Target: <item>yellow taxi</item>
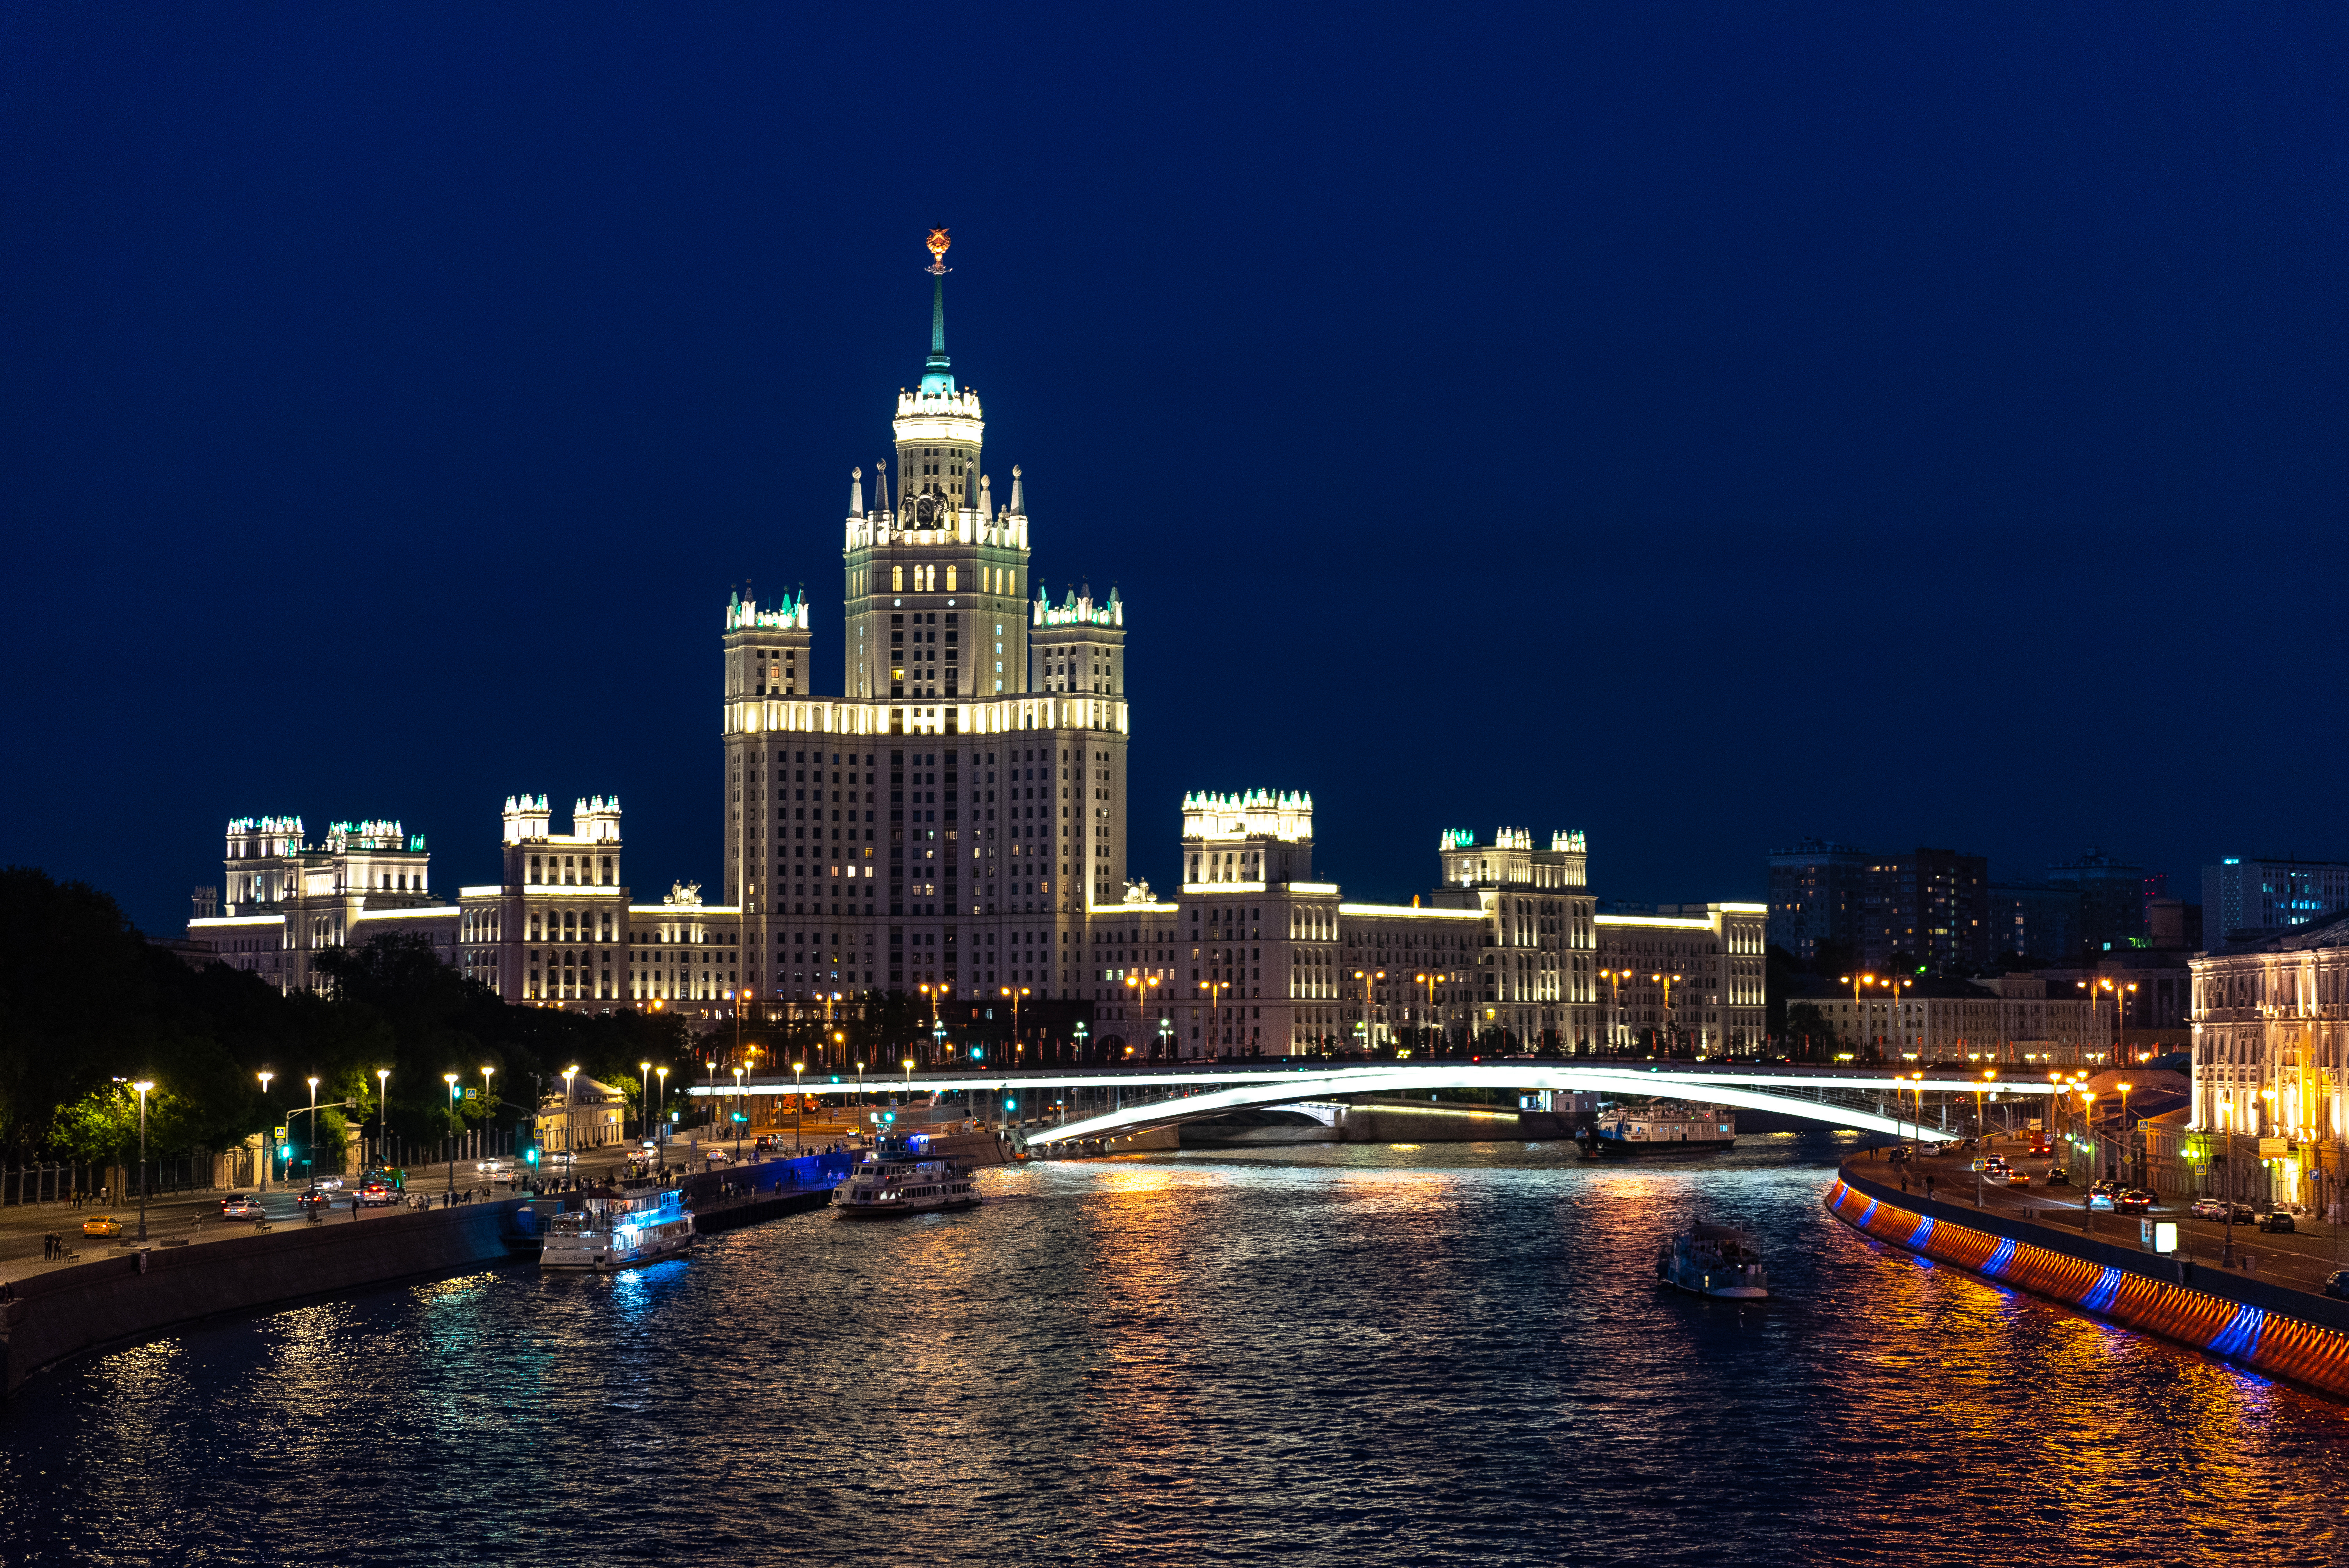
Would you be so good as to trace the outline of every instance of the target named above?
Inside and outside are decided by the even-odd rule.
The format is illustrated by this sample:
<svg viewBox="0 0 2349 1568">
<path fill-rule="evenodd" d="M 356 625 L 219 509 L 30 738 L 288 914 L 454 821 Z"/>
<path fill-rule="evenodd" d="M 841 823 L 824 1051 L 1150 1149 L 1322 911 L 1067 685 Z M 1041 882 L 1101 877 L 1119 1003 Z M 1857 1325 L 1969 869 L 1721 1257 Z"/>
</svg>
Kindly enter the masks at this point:
<svg viewBox="0 0 2349 1568">
<path fill-rule="evenodd" d="M 99 1237 L 119 1237 L 124 1233 L 124 1226 L 121 1221 L 109 1216 L 94 1216 L 83 1222 L 81 1229 L 84 1236 Z"/>
</svg>

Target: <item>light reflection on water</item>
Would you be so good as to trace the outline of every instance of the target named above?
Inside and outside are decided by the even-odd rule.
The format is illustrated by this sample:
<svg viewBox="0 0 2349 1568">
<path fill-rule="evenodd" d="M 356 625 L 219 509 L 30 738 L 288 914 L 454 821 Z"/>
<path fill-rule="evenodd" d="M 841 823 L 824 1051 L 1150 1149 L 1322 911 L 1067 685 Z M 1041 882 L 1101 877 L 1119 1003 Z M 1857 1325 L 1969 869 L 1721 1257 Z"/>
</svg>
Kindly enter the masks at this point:
<svg viewBox="0 0 2349 1568">
<path fill-rule="evenodd" d="M 2324 1402 L 1876 1245 L 1827 1219 L 1819 1203 L 1836 1140 L 1792 1134 L 1751 1139 L 1713 1162 L 1588 1167 L 1555 1145 L 1333 1146 L 1134 1156 L 988 1173 L 987 1209 L 887 1226 L 809 1215 L 706 1238 L 693 1257 L 603 1279 L 502 1269 L 328 1302 L 124 1351 L 39 1379 L 0 1416 L 0 1560 L 47 1563 L 571 1562 L 616 1556 L 946 1563 L 2337 1563 L 2345 1417 Z M 1650 1261 L 1671 1228 L 1697 1216 L 1744 1222 L 1763 1236 L 1780 1296 L 1761 1308 L 1658 1296 Z"/>
</svg>

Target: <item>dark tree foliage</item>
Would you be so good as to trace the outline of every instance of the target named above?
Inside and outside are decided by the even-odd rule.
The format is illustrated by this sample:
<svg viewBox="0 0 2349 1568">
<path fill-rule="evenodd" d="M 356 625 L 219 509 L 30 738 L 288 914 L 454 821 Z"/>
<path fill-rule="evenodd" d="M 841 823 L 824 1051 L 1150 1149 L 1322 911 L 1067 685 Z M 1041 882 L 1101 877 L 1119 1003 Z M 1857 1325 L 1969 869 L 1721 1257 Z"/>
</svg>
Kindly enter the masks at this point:
<svg viewBox="0 0 2349 1568">
<path fill-rule="evenodd" d="M 314 1075 L 321 1105 L 355 1101 L 349 1111 L 321 1119 L 321 1143 L 360 1120 L 376 1129 L 379 1082 L 388 1093 L 389 1130 L 409 1140 L 435 1140 L 460 1124 L 515 1126 L 570 1066 L 612 1085 L 636 1085 L 641 1061 L 670 1068 L 672 1086 L 695 1077 L 693 1040 L 675 1016 L 624 1011 L 595 1016 L 512 1006 L 440 962 L 426 939 L 395 935 L 323 955 L 324 991 L 285 995 L 254 975 L 215 963 L 199 970 L 141 937 L 105 892 L 26 867 L 0 870 L 0 1161 L 120 1154 L 136 1141 L 137 1103 L 127 1084 L 149 1079 L 149 1145 L 156 1154 L 225 1147 L 271 1125 L 307 1101 Z M 452 1100 L 445 1074 L 458 1074 L 459 1088 L 482 1089 L 487 1066 L 489 1095 Z M 274 1074 L 265 1099 L 257 1074 Z"/>
</svg>

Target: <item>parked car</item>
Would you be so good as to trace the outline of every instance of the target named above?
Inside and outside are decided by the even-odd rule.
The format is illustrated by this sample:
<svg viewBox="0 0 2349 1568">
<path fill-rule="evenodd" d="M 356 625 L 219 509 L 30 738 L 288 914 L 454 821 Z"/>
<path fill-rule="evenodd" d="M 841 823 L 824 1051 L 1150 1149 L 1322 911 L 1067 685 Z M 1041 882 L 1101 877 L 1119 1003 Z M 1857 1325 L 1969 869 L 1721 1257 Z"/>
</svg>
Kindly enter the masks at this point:
<svg viewBox="0 0 2349 1568">
<path fill-rule="evenodd" d="M 124 1233 L 124 1226 L 120 1221 L 111 1216 L 94 1216 L 84 1221 L 81 1227 L 83 1235 L 96 1237 L 119 1237 Z"/>
<path fill-rule="evenodd" d="M 2059 1165 L 2051 1167 L 2045 1178 L 2045 1184 L 2049 1186 L 2070 1186 L 2072 1181 L 2067 1169 Z"/>
<path fill-rule="evenodd" d="M 2010 1170 L 2005 1174 L 2006 1185 L 2011 1188 L 2028 1187 L 2030 1183 L 2030 1178 L 2027 1172 L 2018 1168 Z"/>
<path fill-rule="evenodd" d="M 263 1217 L 264 1212 L 258 1195 L 240 1194 L 223 1198 L 221 1202 L 222 1218 L 231 1220 L 256 1220 Z"/>
<path fill-rule="evenodd" d="M 2117 1212 L 2143 1214 L 2149 1212 L 2156 1202 L 2156 1194 L 2143 1190 L 2126 1189 L 2114 1195 L 2114 1207 Z"/>
<path fill-rule="evenodd" d="M 355 1195 L 355 1202 L 361 1206 L 389 1206 L 397 1201 L 398 1193 L 388 1182 L 377 1181 L 365 1183 Z"/>
<path fill-rule="evenodd" d="M 2349 1300 L 2349 1270 L 2336 1270 L 2328 1275 L 2323 1287 L 2325 1295 L 2337 1299 Z"/>
<path fill-rule="evenodd" d="M 2264 1233 L 2292 1233 L 2295 1228 L 2293 1217 L 2287 1210 L 2274 1210 L 2259 1215 L 2257 1221 L 2258 1229 Z"/>
</svg>

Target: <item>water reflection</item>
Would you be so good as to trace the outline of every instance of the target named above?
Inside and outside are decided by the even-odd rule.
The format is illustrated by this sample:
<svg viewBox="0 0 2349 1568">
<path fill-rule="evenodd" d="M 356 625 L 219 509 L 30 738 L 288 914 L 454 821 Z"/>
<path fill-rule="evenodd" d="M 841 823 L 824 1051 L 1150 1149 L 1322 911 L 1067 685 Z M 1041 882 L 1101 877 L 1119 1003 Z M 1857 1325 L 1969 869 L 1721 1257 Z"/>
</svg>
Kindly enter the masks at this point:
<svg viewBox="0 0 2349 1568">
<path fill-rule="evenodd" d="M 692 1257 L 605 1279 L 499 1270 L 327 1303 L 124 1351 L 38 1381 L 0 1417 L 0 1558 L 11 1562 L 566 1561 L 621 1554 L 997 1563 L 1673 1561 L 1807 1563 L 2337 1561 L 2346 1423 L 2335 1407 L 1878 1246 L 1829 1220 L 1819 1204 L 1834 1140 L 1776 1134 L 1709 1163 L 1592 1166 L 1554 1145 L 1330 1146 L 1143 1155 L 989 1173 L 987 1208 L 898 1225 L 842 1223 L 821 1212 L 707 1238 Z M 1759 1309 L 1657 1295 L 1650 1260 L 1671 1230 L 1698 1217 L 1744 1223 L 1764 1238 L 1780 1296 Z"/>
</svg>

